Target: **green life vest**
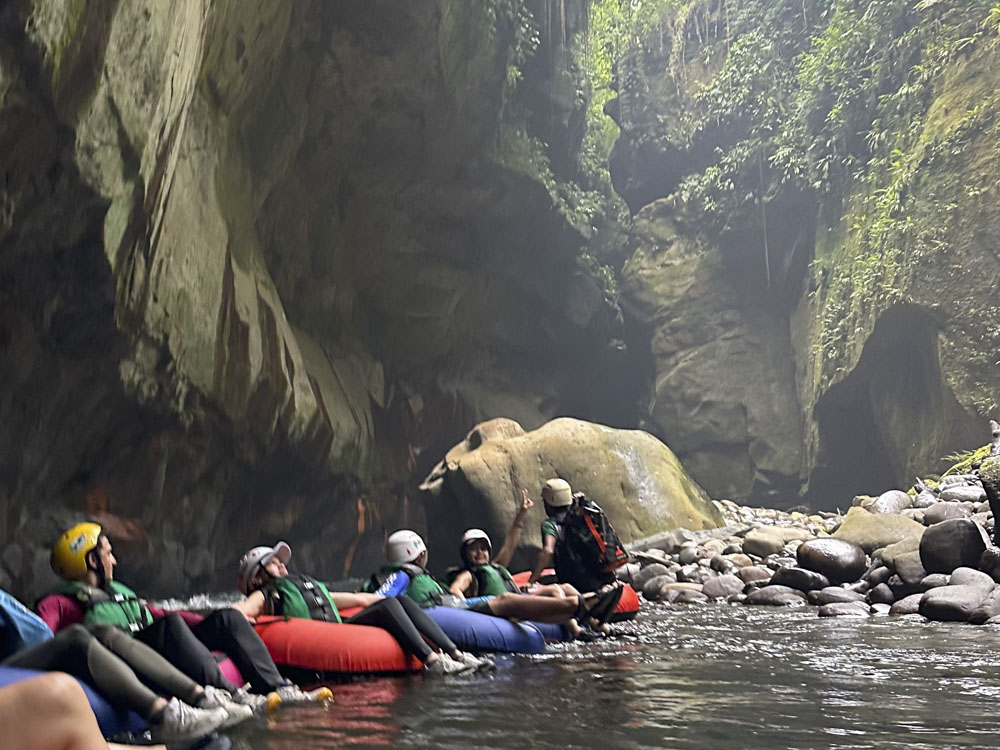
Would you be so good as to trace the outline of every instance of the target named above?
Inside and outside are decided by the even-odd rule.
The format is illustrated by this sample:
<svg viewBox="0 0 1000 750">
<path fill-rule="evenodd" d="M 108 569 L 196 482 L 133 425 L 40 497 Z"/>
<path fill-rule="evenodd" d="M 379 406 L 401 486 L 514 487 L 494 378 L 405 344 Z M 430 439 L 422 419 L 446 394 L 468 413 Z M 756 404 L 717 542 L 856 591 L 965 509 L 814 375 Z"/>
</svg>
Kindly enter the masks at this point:
<svg viewBox="0 0 1000 750">
<path fill-rule="evenodd" d="M 475 596 L 497 596 L 507 593 L 520 593 L 520 589 L 513 579 L 509 571 L 503 566 L 493 563 L 467 568 L 472 574 L 476 584 Z"/>
<path fill-rule="evenodd" d="M 152 615 L 130 588 L 116 581 L 110 581 L 102 589 L 80 582 L 75 581 L 66 583 L 57 590 L 58 593 L 71 597 L 84 608 L 83 624 L 88 625 L 94 624 L 109 625 L 134 633 L 152 624 L 153 620 Z"/>
<path fill-rule="evenodd" d="M 410 583 L 405 595 L 422 607 L 431 607 L 437 604 L 434 598 L 435 594 L 446 594 L 445 590 L 427 569 L 412 563 L 390 563 L 379 569 L 364 586 L 364 590 L 375 593 L 394 572 L 403 571 L 410 577 Z"/>
<path fill-rule="evenodd" d="M 269 613 L 274 615 L 339 623 L 343 622 L 328 590 L 324 584 L 304 574 L 292 573 L 286 577 L 272 580 L 262 591 L 265 597 Z"/>
</svg>

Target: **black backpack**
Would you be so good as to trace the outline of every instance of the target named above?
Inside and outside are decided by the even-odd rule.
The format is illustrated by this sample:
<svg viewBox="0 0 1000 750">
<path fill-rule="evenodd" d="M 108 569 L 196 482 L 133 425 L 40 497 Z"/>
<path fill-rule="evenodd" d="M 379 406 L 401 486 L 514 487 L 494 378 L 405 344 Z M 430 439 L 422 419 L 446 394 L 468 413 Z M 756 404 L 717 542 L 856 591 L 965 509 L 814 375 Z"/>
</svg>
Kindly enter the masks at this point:
<svg viewBox="0 0 1000 750">
<path fill-rule="evenodd" d="M 609 573 L 627 562 L 629 558 L 619 537 L 603 510 L 592 500 L 580 493 L 573 495 L 574 503 L 562 524 L 566 551 L 576 565 L 586 570 Z"/>
</svg>

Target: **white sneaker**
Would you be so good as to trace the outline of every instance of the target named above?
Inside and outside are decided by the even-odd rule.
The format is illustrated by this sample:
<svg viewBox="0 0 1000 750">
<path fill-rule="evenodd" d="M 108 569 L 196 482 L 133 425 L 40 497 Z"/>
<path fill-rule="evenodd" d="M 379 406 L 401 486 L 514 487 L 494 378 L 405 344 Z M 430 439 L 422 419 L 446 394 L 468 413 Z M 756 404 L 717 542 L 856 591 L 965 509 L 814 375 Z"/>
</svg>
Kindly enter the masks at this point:
<svg viewBox="0 0 1000 750">
<path fill-rule="evenodd" d="M 251 706 L 235 702 L 232 696 L 228 691 L 212 686 L 204 686 L 204 697 L 201 703 L 202 707 L 209 708 L 218 708 L 224 710 L 227 715 L 227 720 L 222 724 L 221 729 L 233 726 L 253 716 L 254 710 Z"/>
<path fill-rule="evenodd" d="M 254 713 L 263 712 L 268 706 L 268 696 L 252 693 L 244 686 L 232 694 L 232 702 L 250 707 Z"/>
<path fill-rule="evenodd" d="M 466 664 L 470 665 L 472 669 L 477 671 L 484 670 L 494 670 L 496 666 L 494 661 L 486 657 L 474 655 L 470 653 L 459 651 L 459 660 Z"/>
<path fill-rule="evenodd" d="M 473 670 L 475 667 L 464 661 L 456 660 L 444 653 L 440 653 L 437 659 L 430 663 L 425 665 L 424 670 L 425 675 L 430 676 L 441 676 L 461 674 Z"/>
<path fill-rule="evenodd" d="M 223 708 L 213 708 L 199 709 L 182 702 L 176 698 L 171 698 L 157 721 L 150 723 L 150 733 L 153 741 L 159 743 L 168 743 L 192 740 L 202 737 L 223 726 L 230 717 Z"/>
<path fill-rule="evenodd" d="M 298 686 L 294 684 L 286 684 L 278 687 L 275 691 L 280 698 L 282 703 L 300 703 L 333 700 L 333 696 L 332 692 L 329 688 L 323 687 L 308 691 L 304 691 Z"/>
</svg>

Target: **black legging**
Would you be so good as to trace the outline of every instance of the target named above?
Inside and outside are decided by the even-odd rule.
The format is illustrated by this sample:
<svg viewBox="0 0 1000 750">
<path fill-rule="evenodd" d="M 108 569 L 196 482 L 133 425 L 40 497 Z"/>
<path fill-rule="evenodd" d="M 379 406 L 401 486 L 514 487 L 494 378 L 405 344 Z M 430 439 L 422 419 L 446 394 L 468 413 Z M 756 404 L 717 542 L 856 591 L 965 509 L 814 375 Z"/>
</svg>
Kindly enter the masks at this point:
<svg viewBox="0 0 1000 750">
<path fill-rule="evenodd" d="M 156 652 L 122 632 L 107 626 L 98 626 L 100 633 L 122 651 L 116 654 L 82 625 L 75 624 L 59 632 L 52 639 L 17 652 L 2 662 L 6 666 L 49 671 L 64 671 L 90 684 L 106 697 L 116 708 L 136 711 L 147 719 L 151 718 L 154 704 L 159 696 L 144 684 L 143 680 L 188 703 L 194 703 L 198 688 L 194 681 L 182 674 Z"/>
<path fill-rule="evenodd" d="M 406 652 L 415 656 L 424 662 L 433 651 L 421 635 L 425 636 L 446 653 L 453 653 L 457 650 L 456 646 L 433 620 L 413 601 L 405 596 L 387 597 L 367 607 L 345 621 L 346 623 L 378 627 L 387 631 L 397 640 Z"/>
<path fill-rule="evenodd" d="M 181 671 L 202 685 L 210 685 L 233 692 L 237 689 L 222 673 L 210 650 L 220 650 L 230 657 L 245 679 L 249 681 L 254 692 L 268 693 L 285 683 L 265 646 L 243 614 L 233 609 L 215 611 L 191 628 L 179 614 L 169 614 L 136 634 L 137 639 L 150 646 L 169 660 Z"/>
</svg>

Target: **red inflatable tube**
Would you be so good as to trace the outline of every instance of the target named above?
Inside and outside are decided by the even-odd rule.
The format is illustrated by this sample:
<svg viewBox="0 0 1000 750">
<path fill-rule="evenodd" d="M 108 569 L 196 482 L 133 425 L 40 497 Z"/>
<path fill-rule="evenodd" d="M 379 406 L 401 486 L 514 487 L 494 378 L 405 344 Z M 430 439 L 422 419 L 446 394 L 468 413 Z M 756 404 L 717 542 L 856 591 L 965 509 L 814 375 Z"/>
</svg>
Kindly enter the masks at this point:
<svg viewBox="0 0 1000 750">
<path fill-rule="evenodd" d="M 260 617 L 254 626 L 277 665 L 328 673 L 362 674 L 418 671 L 423 667 L 419 660 L 405 654 L 396 640 L 386 631 L 378 628 L 359 625 L 343 624 L 292 618 Z"/>
<path fill-rule="evenodd" d="M 623 589 L 622 596 L 611 619 L 612 623 L 634 619 L 640 608 L 640 602 L 637 592 L 626 582 Z M 530 577 L 532 571 L 525 571 L 513 574 L 514 581 L 519 585 L 525 585 Z M 544 569 L 540 583 L 556 583 L 554 569 Z"/>
</svg>

